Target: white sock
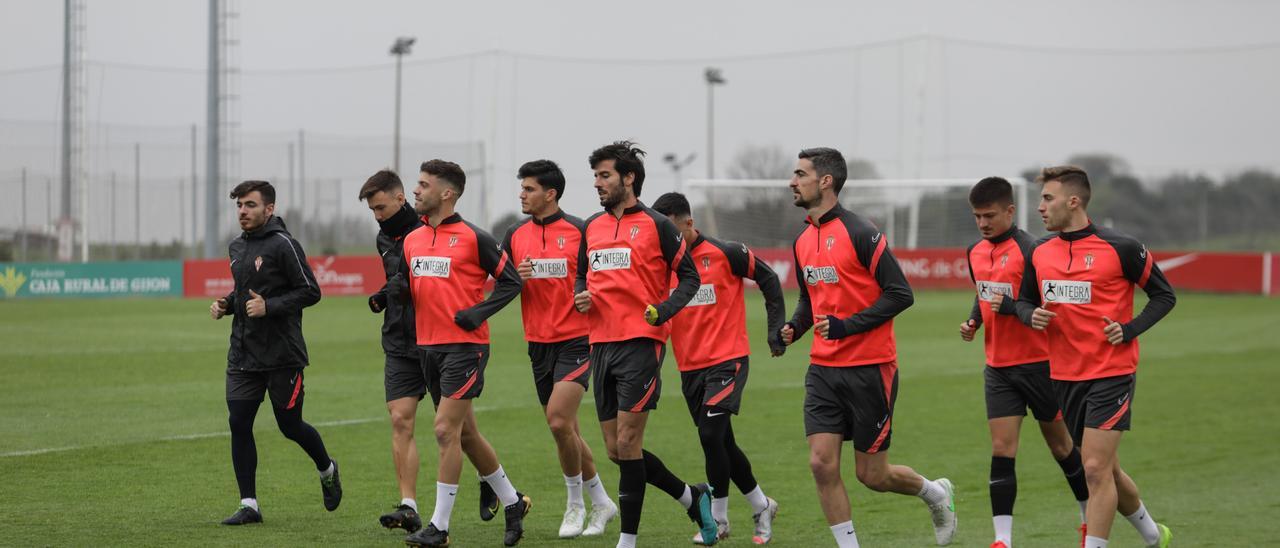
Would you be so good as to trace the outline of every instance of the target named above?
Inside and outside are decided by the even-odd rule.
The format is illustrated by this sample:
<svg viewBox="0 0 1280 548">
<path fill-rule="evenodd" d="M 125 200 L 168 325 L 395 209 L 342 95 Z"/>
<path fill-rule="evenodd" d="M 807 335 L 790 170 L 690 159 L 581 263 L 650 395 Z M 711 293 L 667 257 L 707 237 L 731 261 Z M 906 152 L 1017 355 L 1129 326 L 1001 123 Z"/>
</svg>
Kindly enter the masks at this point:
<svg viewBox="0 0 1280 548">
<path fill-rule="evenodd" d="M 573 476 L 564 476 L 567 492 L 567 504 L 571 506 L 575 506 L 584 507 L 582 474 Z"/>
<path fill-rule="evenodd" d="M 830 526 L 831 531 L 836 541 L 838 548 L 859 548 L 859 544 L 856 535 L 852 521 L 847 521 L 836 525 Z"/>
<path fill-rule="evenodd" d="M 592 506 L 607 506 L 613 504 L 598 474 L 596 476 L 583 482 L 592 501 Z"/>
<path fill-rule="evenodd" d="M 1160 533 L 1153 518 L 1148 513 L 1144 503 L 1140 502 L 1140 506 L 1138 510 L 1132 514 L 1124 517 L 1131 523 L 1142 537 L 1146 545 L 1154 544 L 1158 542 L 1160 538 Z"/>
<path fill-rule="evenodd" d="M 711 505 L 713 518 L 718 522 L 728 523 L 728 497 L 723 497 L 721 498 L 712 498 Z"/>
<path fill-rule="evenodd" d="M 998 515 L 992 517 L 995 533 L 995 540 L 1004 542 L 1007 546 L 1012 547 L 1012 543 L 1011 539 L 1012 533 L 1013 515 Z"/>
<path fill-rule="evenodd" d="M 1087 515 L 1086 513 L 1088 500 L 1087 499 L 1083 501 L 1078 501 L 1080 509 L 1080 515 L 1082 524 L 1086 523 L 1087 519 Z"/>
<path fill-rule="evenodd" d="M 498 497 L 502 506 L 509 506 L 516 503 L 518 499 L 517 491 L 507 477 L 501 464 L 495 472 L 487 476 L 483 476 L 482 480 L 488 483 Z"/>
<path fill-rule="evenodd" d="M 617 544 L 617 548 L 636 548 L 636 535 L 632 534 L 620 533 L 619 539 Z"/>
<path fill-rule="evenodd" d="M 1084 544 L 1085 548 L 1107 548 L 1108 540 L 1092 536 L 1086 536 Z"/>
<path fill-rule="evenodd" d="M 946 502 L 946 492 L 943 487 L 935 482 L 921 476 L 922 483 L 922 487 L 917 496 L 931 506 L 939 505 Z"/>
<path fill-rule="evenodd" d="M 241 505 L 250 507 L 256 511 L 259 511 L 259 507 L 256 498 L 243 498 L 240 502 Z"/>
<path fill-rule="evenodd" d="M 436 528 L 442 531 L 448 531 L 452 509 L 455 501 L 458 486 L 447 484 L 437 482 L 436 503 L 430 523 L 434 524 Z"/>
<path fill-rule="evenodd" d="M 335 471 L 335 465 L 332 459 L 329 465 L 325 470 L 318 472 L 322 478 L 326 478 L 332 476 Z"/>
<path fill-rule="evenodd" d="M 683 493 L 678 500 L 683 507 L 687 509 L 691 507 L 693 503 L 693 499 L 691 489 L 686 483 L 685 488 Z"/>
<path fill-rule="evenodd" d="M 754 514 L 758 514 L 764 511 L 768 506 L 768 502 L 766 496 L 758 484 L 755 489 L 745 494 L 745 496 L 751 507 Z"/>
<path fill-rule="evenodd" d="M 399 503 L 403 506 L 407 506 L 411 508 L 416 512 L 418 511 L 418 506 L 415 499 L 411 498 L 402 498 L 401 503 Z"/>
</svg>

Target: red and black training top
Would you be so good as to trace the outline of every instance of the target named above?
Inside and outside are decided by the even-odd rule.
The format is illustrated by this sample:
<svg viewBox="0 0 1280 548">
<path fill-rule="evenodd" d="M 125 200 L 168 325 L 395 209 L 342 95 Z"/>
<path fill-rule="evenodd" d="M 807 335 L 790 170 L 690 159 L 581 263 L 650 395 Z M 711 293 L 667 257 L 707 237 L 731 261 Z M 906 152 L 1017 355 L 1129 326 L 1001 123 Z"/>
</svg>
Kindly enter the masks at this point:
<svg viewBox="0 0 1280 548">
<path fill-rule="evenodd" d="M 796 340 L 818 320 L 834 316 L 829 339 L 815 336 L 811 347 L 811 362 L 816 365 L 842 367 L 881 364 L 896 361 L 896 346 L 892 324 L 895 316 L 913 304 L 913 295 L 907 280 L 881 232 L 872 224 L 837 204 L 815 222 L 806 218 L 807 226 L 796 239 L 794 245 L 796 275 L 800 289 L 800 299 L 791 321 Z"/>
<path fill-rule="evenodd" d="M 1056 314 L 1046 329 L 1049 347 L 1051 377 L 1057 380 L 1076 381 L 1104 378 L 1135 373 L 1139 356 L 1137 338 L 1172 310 L 1176 302 L 1174 291 L 1147 249 L 1135 239 L 1115 231 L 1090 224 L 1082 230 L 1051 235 L 1038 242 L 1027 261 L 1016 309 L 1017 314 L 1024 324 L 1030 325 L 1034 309 L 1042 306 Z M 1124 337 L 1120 345 L 1111 345 L 1104 333 L 1105 317 L 1122 324 Z M 1150 300 L 1140 315 L 1133 316 L 1134 285 L 1142 287 Z"/>
<path fill-rule="evenodd" d="M 661 326 L 684 307 L 697 291 L 701 281 L 688 253 L 681 233 L 668 218 L 638 202 L 617 217 L 607 211 L 598 213 L 587 219 L 579 259 L 575 290 L 589 289 L 592 295 L 592 305 L 587 315 L 591 344 L 647 338 L 662 342 L 667 338 L 666 328 Z M 658 326 L 648 325 L 643 313 L 650 304 L 658 309 Z M 674 271 L 679 281 L 675 290 L 669 292 L 669 277 Z"/>
<path fill-rule="evenodd" d="M 405 272 L 415 311 L 417 342 L 420 346 L 470 343 L 489 344 L 489 332 L 486 320 L 520 294 L 521 281 L 507 254 L 491 235 L 454 213 L 434 228 L 424 216 L 423 225 L 406 236 L 403 243 Z M 487 300 L 483 294 L 483 287 L 489 276 L 495 277 L 495 286 Z"/>
<path fill-rule="evenodd" d="M 778 333 L 783 324 L 785 305 L 778 276 L 765 262 L 757 258 L 745 244 L 722 241 L 699 234 L 691 247 L 690 255 L 702 282 L 696 294 L 670 323 L 672 344 L 678 367 L 681 372 L 701 369 L 736 358 L 748 356 L 750 352 L 744 301 L 744 279 L 754 280 L 764 295 L 767 318 L 767 339 L 771 348 L 778 352 L 784 350 Z M 671 288 L 677 287 L 677 281 L 673 275 Z"/>
<path fill-rule="evenodd" d="M 513 226 L 505 236 L 503 247 L 514 262 L 521 263 L 527 258 L 533 263 L 533 277 L 524 281 L 521 293 L 522 316 L 526 341 L 548 343 L 560 342 L 589 335 L 587 317 L 574 309 L 574 284 L 578 269 L 578 260 L 584 225 L 580 219 L 558 211 L 542 220 L 530 217 Z"/>
<path fill-rule="evenodd" d="M 976 293 L 970 317 L 976 324 L 985 326 L 984 336 L 987 366 L 1003 367 L 1048 361 L 1048 344 L 1046 335 L 1023 324 L 1015 314 L 1015 303 L 1020 291 L 1027 256 L 1035 245 L 1035 238 L 1014 225 L 1005 233 L 990 239 L 982 239 L 969 247 L 967 253 L 970 276 L 975 285 Z M 1004 294 L 1000 309 L 995 311 L 989 301 L 997 294 Z"/>
</svg>

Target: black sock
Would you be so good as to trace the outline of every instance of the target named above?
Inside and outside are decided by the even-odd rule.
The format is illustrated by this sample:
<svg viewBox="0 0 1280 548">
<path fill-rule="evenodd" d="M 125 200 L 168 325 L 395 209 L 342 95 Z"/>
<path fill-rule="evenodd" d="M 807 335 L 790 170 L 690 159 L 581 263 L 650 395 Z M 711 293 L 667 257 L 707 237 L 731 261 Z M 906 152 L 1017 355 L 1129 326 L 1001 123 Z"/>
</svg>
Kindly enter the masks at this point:
<svg viewBox="0 0 1280 548">
<path fill-rule="evenodd" d="M 993 516 L 1012 515 L 1017 492 L 1017 484 L 1015 468 L 1015 458 L 1010 458 L 993 456 L 991 460 L 990 481 L 990 497 Z"/>
<path fill-rule="evenodd" d="M 641 517 L 646 487 L 646 473 L 645 464 L 643 458 L 633 460 L 618 460 L 620 474 L 618 488 L 618 498 L 621 517 L 621 533 L 628 534 L 637 534 Z"/>
<path fill-rule="evenodd" d="M 313 460 L 318 471 L 323 471 L 329 468 L 331 461 L 324 444 L 318 432 L 310 425 L 302 420 L 302 403 L 299 398 L 292 409 L 273 408 L 279 429 L 285 437 L 297 443 Z"/>
<path fill-rule="evenodd" d="M 750 462 L 743 451 L 737 446 L 734 434 L 730 425 L 726 437 L 726 445 L 730 462 L 731 478 L 734 483 L 744 495 L 756 489 L 758 484 L 754 476 Z"/>
<path fill-rule="evenodd" d="M 687 486 L 684 482 L 669 471 L 658 457 L 647 451 L 642 451 L 645 470 L 646 482 L 662 490 L 675 499 L 679 500 L 683 495 Z"/>
<path fill-rule="evenodd" d="M 716 416 L 705 415 L 699 418 L 698 431 L 701 444 L 705 458 L 705 469 L 708 480 L 716 497 L 728 497 L 728 489 L 732 467 L 729 451 L 726 445 L 727 432 L 729 428 L 729 415 L 726 411 Z"/>
<path fill-rule="evenodd" d="M 256 498 L 256 468 L 257 464 L 256 445 L 253 433 L 253 426 L 260 401 L 242 400 L 227 400 L 231 438 L 231 452 L 233 467 L 241 498 Z"/>
<path fill-rule="evenodd" d="M 1078 448 L 1073 447 L 1071 452 L 1068 456 L 1061 460 L 1057 461 L 1063 471 L 1077 501 L 1083 501 L 1088 500 L 1089 496 L 1086 480 L 1082 465 L 1082 460 Z"/>
</svg>

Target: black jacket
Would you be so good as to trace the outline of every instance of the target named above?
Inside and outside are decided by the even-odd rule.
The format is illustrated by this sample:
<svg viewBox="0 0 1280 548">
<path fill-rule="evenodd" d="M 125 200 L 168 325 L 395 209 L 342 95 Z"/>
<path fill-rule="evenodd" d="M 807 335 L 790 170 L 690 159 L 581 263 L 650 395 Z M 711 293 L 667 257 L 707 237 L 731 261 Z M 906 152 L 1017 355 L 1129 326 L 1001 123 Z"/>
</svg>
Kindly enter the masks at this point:
<svg viewBox="0 0 1280 548">
<path fill-rule="evenodd" d="M 380 223 L 380 230 L 377 236 L 376 245 L 381 258 L 387 283 L 369 298 L 370 307 L 375 313 L 381 311 L 384 315 L 382 330 L 382 347 L 386 354 L 400 357 L 415 358 L 419 355 L 416 339 L 416 328 L 413 303 L 397 298 L 387 298 L 391 294 L 400 291 L 407 293 L 407 284 L 401 272 L 405 262 L 403 258 L 403 238 L 424 223 L 407 203 L 394 216 Z"/>
<path fill-rule="evenodd" d="M 308 356 L 302 330 L 302 309 L 319 301 L 322 294 L 301 247 L 289 234 L 280 218 L 272 216 L 260 229 L 244 233 L 229 244 L 234 291 L 226 297 L 228 313 L 233 317 L 227 368 L 256 371 L 308 366 Z M 266 316 L 251 319 L 246 313 L 246 303 L 251 299 L 250 290 L 262 296 L 266 303 Z"/>
</svg>

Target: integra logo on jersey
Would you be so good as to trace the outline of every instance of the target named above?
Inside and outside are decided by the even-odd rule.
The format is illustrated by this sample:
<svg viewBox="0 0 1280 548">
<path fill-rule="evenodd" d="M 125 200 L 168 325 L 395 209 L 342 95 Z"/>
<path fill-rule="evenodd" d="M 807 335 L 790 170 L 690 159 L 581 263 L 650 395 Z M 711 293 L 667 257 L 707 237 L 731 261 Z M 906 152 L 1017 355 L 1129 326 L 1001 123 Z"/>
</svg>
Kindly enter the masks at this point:
<svg viewBox="0 0 1280 548">
<path fill-rule="evenodd" d="M 1085 281 L 1055 280 L 1043 280 L 1041 289 L 1043 297 L 1046 302 L 1065 304 L 1091 304 L 1091 282 Z"/>
<path fill-rule="evenodd" d="M 839 279 L 836 269 L 832 266 L 814 266 L 806 265 L 803 270 L 805 282 L 809 285 L 816 285 L 820 282 L 829 284 L 838 283 Z"/>
<path fill-rule="evenodd" d="M 596 272 L 610 270 L 625 269 L 629 269 L 631 265 L 631 248 L 608 248 L 592 251 L 589 256 L 591 271 Z"/>
<path fill-rule="evenodd" d="M 702 284 L 699 288 L 694 297 L 688 302 L 686 306 L 698 306 L 713 305 L 717 302 L 714 284 Z"/>
<path fill-rule="evenodd" d="M 532 278 L 538 279 L 543 278 L 566 278 L 568 275 L 567 262 L 567 258 L 552 258 L 548 259 L 531 259 L 532 267 Z"/>
<path fill-rule="evenodd" d="M 451 270 L 451 257 L 415 256 L 410 260 L 411 272 L 414 277 L 436 277 L 445 278 L 449 277 Z"/>
<path fill-rule="evenodd" d="M 991 301 L 998 293 L 1007 297 L 1012 297 L 1012 285 L 1008 283 L 985 281 L 978 281 L 976 285 L 979 299 L 985 301 Z"/>
</svg>

